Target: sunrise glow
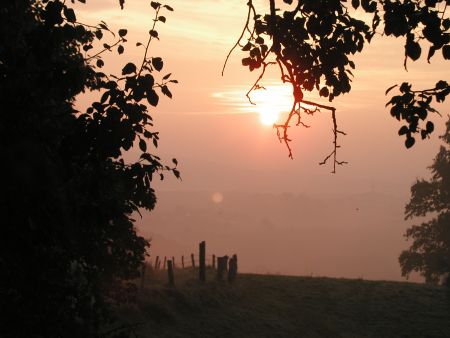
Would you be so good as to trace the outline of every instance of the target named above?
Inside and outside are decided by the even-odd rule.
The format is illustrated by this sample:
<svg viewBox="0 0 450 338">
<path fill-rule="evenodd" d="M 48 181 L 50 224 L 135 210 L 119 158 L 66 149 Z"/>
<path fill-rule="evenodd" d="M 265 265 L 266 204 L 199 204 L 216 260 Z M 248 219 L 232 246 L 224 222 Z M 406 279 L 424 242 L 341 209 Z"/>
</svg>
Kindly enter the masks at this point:
<svg viewBox="0 0 450 338">
<path fill-rule="evenodd" d="M 282 113 L 288 113 L 292 106 L 292 95 L 289 86 L 275 85 L 264 87 L 266 88 L 253 91 L 250 95 L 251 100 L 256 104 L 249 108 L 259 114 L 259 119 L 260 123 L 267 126 L 271 126 L 275 123 L 277 123 Z"/>
<path fill-rule="evenodd" d="M 283 114 L 287 114 L 292 109 L 292 90 L 289 85 L 275 84 L 269 84 L 260 89 L 252 91 L 249 95 L 251 103 L 246 96 L 248 89 L 244 87 L 236 89 L 232 89 L 213 93 L 212 97 L 224 105 L 232 108 L 231 113 L 245 113 L 258 114 L 260 123 L 266 126 L 271 126 L 275 123 L 279 123 Z"/>
</svg>

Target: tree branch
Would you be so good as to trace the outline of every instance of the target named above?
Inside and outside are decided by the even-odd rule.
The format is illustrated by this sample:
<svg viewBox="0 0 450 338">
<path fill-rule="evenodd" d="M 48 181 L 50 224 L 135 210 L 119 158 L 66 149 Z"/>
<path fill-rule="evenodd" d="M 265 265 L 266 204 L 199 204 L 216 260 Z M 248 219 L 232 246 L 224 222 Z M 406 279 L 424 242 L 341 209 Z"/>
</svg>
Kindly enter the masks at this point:
<svg viewBox="0 0 450 338">
<path fill-rule="evenodd" d="M 229 52 L 224 63 L 221 75 L 223 76 L 228 60 L 230 56 L 234 50 L 240 43 L 247 29 L 250 33 L 249 25 L 250 21 L 250 16 L 252 12 L 256 15 L 256 13 L 254 7 L 251 0 L 247 3 L 248 8 L 248 12 L 246 20 L 246 22 L 242 31 L 241 34 L 236 42 Z"/>
</svg>

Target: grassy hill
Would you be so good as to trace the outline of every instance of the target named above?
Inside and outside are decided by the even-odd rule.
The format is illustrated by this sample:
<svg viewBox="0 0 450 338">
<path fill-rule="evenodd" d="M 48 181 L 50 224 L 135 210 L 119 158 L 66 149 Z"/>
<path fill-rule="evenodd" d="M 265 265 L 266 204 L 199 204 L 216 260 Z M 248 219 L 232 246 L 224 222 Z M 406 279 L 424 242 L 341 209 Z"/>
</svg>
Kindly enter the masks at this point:
<svg viewBox="0 0 450 338">
<path fill-rule="evenodd" d="M 165 286 L 165 271 L 147 277 L 144 289 L 139 292 L 137 303 L 120 308 L 121 319 L 128 323 L 136 324 L 136 333 L 141 337 L 406 337 L 450 337 L 450 307 L 445 289 L 440 287 L 409 283 L 323 278 L 243 274 L 238 276 L 236 283 L 232 285 L 216 282 L 212 271 L 208 272 L 209 281 L 202 285 L 197 281 L 195 270 L 175 270 L 176 288 L 171 289 Z"/>
</svg>

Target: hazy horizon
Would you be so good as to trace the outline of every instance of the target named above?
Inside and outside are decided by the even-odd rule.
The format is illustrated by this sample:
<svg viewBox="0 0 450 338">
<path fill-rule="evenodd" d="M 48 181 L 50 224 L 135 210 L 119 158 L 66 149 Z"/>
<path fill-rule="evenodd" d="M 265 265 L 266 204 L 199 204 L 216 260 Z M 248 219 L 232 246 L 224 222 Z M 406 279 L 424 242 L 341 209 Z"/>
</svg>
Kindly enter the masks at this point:
<svg viewBox="0 0 450 338">
<path fill-rule="evenodd" d="M 159 191 L 158 204 L 153 212 L 144 214 L 142 219 L 136 215 L 139 232 L 146 238 L 151 238 L 150 262 L 154 262 L 156 256 L 174 258 L 179 266 L 183 254 L 186 264 L 190 266 L 190 253 L 198 254 L 198 242 L 206 240 L 207 257 L 237 254 L 239 258 L 239 268 L 241 272 L 334 277 L 402 281 L 398 259 L 401 250 L 407 247 L 403 234 L 405 228 L 412 223 L 403 219 L 403 199 L 391 195 L 373 192 L 324 196 L 316 195 L 284 193 L 279 194 L 265 193 L 178 191 L 167 192 Z M 411 276 L 410 281 L 422 281 L 418 276 Z"/>
</svg>

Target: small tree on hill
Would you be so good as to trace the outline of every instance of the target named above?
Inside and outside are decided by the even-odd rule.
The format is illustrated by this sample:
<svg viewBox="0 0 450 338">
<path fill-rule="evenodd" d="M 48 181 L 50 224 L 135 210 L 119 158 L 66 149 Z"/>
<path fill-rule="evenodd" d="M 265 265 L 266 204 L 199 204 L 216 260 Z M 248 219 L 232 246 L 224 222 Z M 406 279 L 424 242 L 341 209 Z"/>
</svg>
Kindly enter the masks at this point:
<svg viewBox="0 0 450 338">
<path fill-rule="evenodd" d="M 434 216 L 430 221 L 424 222 L 420 225 L 414 225 L 408 229 L 405 236 L 413 241 L 411 247 L 401 253 L 399 260 L 403 275 L 407 276 L 412 272 L 418 272 L 425 278 L 426 282 L 437 283 L 447 277 L 447 283 L 450 282 L 450 161 L 450 118 L 448 119 L 445 134 L 441 136 L 445 143 L 440 149 L 430 168 L 432 175 L 430 180 L 419 179 L 411 188 L 411 198 L 405 209 L 406 219 L 432 214 Z"/>
</svg>

